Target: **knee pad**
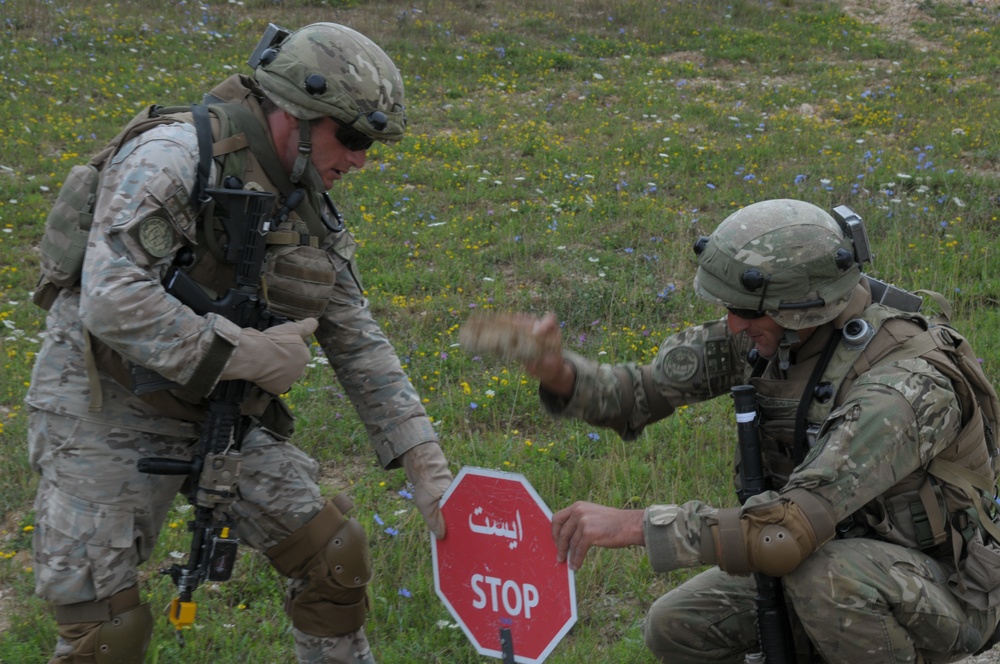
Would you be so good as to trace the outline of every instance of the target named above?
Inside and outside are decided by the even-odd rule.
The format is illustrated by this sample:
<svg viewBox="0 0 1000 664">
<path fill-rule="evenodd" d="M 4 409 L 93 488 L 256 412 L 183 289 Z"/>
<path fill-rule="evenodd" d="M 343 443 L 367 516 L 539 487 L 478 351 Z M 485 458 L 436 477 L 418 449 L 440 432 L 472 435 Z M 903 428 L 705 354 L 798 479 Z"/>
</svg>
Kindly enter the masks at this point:
<svg viewBox="0 0 1000 664">
<path fill-rule="evenodd" d="M 287 577 L 304 582 L 288 599 L 286 609 L 294 626 L 306 634 L 323 637 L 336 636 L 355 631 L 364 625 L 368 607 L 367 586 L 373 575 L 366 531 L 356 519 L 346 517 L 332 502 L 328 504 L 305 525 L 266 553 L 277 571 Z"/>
<path fill-rule="evenodd" d="M 151 639 L 153 628 L 153 616 L 148 604 L 138 604 L 138 590 L 133 587 L 106 600 L 82 603 L 56 609 L 59 635 L 64 643 L 72 647 L 72 653 L 54 660 L 63 664 L 142 664 Z M 74 616 L 88 621 L 69 622 Z M 94 622 L 87 618 L 98 618 Z"/>
</svg>

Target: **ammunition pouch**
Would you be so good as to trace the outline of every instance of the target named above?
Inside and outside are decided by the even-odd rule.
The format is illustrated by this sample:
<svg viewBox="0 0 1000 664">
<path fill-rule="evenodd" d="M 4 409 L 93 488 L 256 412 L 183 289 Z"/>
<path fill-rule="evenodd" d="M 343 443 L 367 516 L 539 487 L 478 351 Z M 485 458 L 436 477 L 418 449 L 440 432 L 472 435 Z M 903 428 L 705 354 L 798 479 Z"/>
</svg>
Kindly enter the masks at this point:
<svg viewBox="0 0 1000 664">
<path fill-rule="evenodd" d="M 947 553 L 949 507 L 940 484 L 929 474 L 915 472 L 899 482 L 887 492 L 855 514 L 855 522 L 863 522 L 868 528 L 861 536 L 875 536 L 886 541 L 910 548 L 916 548 L 936 558 Z"/>
<path fill-rule="evenodd" d="M 325 310 L 333 293 L 336 274 L 332 259 L 328 253 L 314 246 L 304 245 L 285 245 L 269 248 L 264 262 L 262 282 L 264 296 L 270 310 L 280 316 L 293 320 L 301 320 L 305 318 L 318 318 Z M 292 231 L 277 231 L 277 233 L 295 233 Z"/>
<path fill-rule="evenodd" d="M 284 441 L 289 440 L 295 431 L 295 417 L 285 401 L 259 388 L 255 388 L 241 406 L 241 415 L 253 418 L 257 426 L 265 430 L 274 437 Z"/>
<path fill-rule="evenodd" d="M 957 571 L 949 577 L 948 586 L 951 592 L 963 603 L 979 611 L 985 611 L 1000 605 L 1000 544 L 989 538 L 984 541 L 980 528 L 972 528 L 969 539 L 965 543 L 965 556 L 962 560 Z M 970 515 L 970 522 L 974 523 Z"/>
</svg>

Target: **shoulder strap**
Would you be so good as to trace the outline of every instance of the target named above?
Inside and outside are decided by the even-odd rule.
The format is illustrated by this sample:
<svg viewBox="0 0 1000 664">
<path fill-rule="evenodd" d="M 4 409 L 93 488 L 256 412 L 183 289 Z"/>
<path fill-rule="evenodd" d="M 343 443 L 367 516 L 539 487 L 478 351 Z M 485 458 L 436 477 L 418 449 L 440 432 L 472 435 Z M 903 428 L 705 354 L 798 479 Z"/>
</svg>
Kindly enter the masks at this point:
<svg viewBox="0 0 1000 664">
<path fill-rule="evenodd" d="M 842 330 L 835 330 L 818 360 L 808 380 L 802 397 L 796 410 L 793 439 L 793 460 L 797 465 L 803 461 L 808 451 L 808 442 L 806 437 L 807 421 L 807 415 L 815 395 L 817 387 L 834 354 L 841 343 Z"/>
<path fill-rule="evenodd" d="M 211 164 L 213 156 L 213 141 L 212 130 L 208 107 L 201 104 L 195 104 L 190 107 L 196 131 L 199 149 L 199 158 L 192 198 L 199 207 L 207 203 L 210 198 L 207 193 Z"/>
<path fill-rule="evenodd" d="M 219 105 L 237 127 L 242 131 L 246 133 L 253 151 L 258 154 L 259 160 L 267 176 L 278 188 L 284 196 L 291 194 L 296 188 L 280 165 L 280 159 L 275 151 L 271 140 L 252 112 L 241 104 L 236 102 L 226 102 Z"/>
<path fill-rule="evenodd" d="M 97 153 L 90 158 L 89 163 L 99 170 L 103 169 L 107 162 L 125 143 L 151 128 L 160 124 L 174 123 L 178 120 L 166 116 L 161 105 L 155 104 L 147 107 L 133 117 L 117 135 L 113 138 Z"/>
</svg>

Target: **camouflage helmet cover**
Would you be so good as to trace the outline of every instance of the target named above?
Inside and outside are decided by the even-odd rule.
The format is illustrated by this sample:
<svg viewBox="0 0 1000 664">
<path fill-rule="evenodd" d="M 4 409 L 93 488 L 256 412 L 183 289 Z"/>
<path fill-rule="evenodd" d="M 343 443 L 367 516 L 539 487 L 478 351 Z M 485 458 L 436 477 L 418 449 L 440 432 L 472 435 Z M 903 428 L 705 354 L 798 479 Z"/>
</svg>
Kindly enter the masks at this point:
<svg viewBox="0 0 1000 664">
<path fill-rule="evenodd" d="M 694 283 L 695 292 L 704 299 L 730 308 L 764 312 L 785 328 L 796 330 L 823 324 L 832 320 L 845 308 L 854 289 L 861 277 L 851 240 L 833 217 L 819 207 L 798 200 L 778 199 L 751 204 L 727 217 L 709 237 L 696 245 L 698 267 Z"/>
<path fill-rule="evenodd" d="M 314 23 L 293 32 L 262 57 L 254 75 L 262 88 L 278 107 L 299 119 L 308 120 L 330 117 L 342 125 L 349 125 L 376 140 L 391 142 L 400 140 L 405 132 L 404 93 L 401 75 L 389 56 L 369 38 L 348 27 L 333 23 Z"/>
</svg>

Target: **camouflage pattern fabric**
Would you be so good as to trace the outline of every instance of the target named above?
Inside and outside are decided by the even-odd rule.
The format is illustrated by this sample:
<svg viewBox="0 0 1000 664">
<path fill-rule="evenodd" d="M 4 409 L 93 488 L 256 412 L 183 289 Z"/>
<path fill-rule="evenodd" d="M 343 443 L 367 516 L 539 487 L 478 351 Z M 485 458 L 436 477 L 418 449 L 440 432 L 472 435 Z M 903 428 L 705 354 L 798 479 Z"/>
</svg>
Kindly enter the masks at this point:
<svg viewBox="0 0 1000 664">
<path fill-rule="evenodd" d="M 35 503 L 36 525 L 34 536 L 36 594 L 56 604 L 66 604 L 106 597 L 139 583 L 138 567 L 150 557 L 168 509 L 185 478 L 143 475 L 135 470 L 138 459 L 149 456 L 188 459 L 197 440 L 153 435 L 32 410 L 29 444 L 33 465 L 43 473 Z M 263 552 L 287 537 L 291 532 L 308 522 L 325 503 L 317 484 L 318 464 L 295 446 L 254 429 L 243 443 L 244 454 L 239 490 L 242 499 L 233 505 L 234 533 L 242 543 Z M 293 629 L 297 655 L 304 664 L 356 663 L 375 664 L 362 629 L 341 637 L 315 637 Z M 292 579 L 288 584 L 288 595 L 303 581 Z M 113 463 L 107 458 L 108 449 L 115 451 Z M 59 477 L 59 487 L 46 477 Z"/>
<path fill-rule="evenodd" d="M 155 456 L 189 460 L 198 440 L 136 431 L 32 409 L 28 444 L 33 465 L 42 476 L 36 500 L 35 567 L 37 595 L 58 604 L 76 603 L 109 596 L 138 583 L 137 568 L 151 554 L 166 515 L 185 477 L 140 474 L 135 467 L 140 458 Z M 318 464 L 295 446 L 258 430 L 254 430 L 246 437 L 239 487 L 241 498 L 232 508 L 235 535 L 245 544 L 262 551 L 276 544 L 310 520 L 326 504 L 317 484 Z"/>
<path fill-rule="evenodd" d="M 962 661 L 992 632 L 998 611 L 970 612 L 947 590 L 945 582 L 951 570 L 944 564 L 914 550 L 892 544 L 863 539 L 832 541 L 813 554 L 798 570 L 782 578 L 800 664 L 815 662 L 865 664 L 917 662 L 917 652 L 926 664 Z M 756 591 L 753 578 L 732 576 L 714 567 L 684 583 L 657 600 L 648 612 L 644 632 L 647 645 L 660 661 L 674 664 L 743 663 L 745 654 L 759 648 L 753 600 Z M 818 646 L 822 658 L 810 652 L 809 638 Z"/>
<path fill-rule="evenodd" d="M 996 606 L 985 611 L 959 601 L 947 587 L 951 550 L 932 563 L 911 548 L 906 534 L 914 532 L 912 524 L 894 523 L 897 515 L 883 511 L 879 533 L 865 532 L 865 537 L 882 537 L 888 541 L 861 538 L 831 541 L 809 556 L 791 576 L 800 582 L 787 598 L 797 613 L 816 611 L 809 633 L 827 662 L 913 662 L 918 648 L 933 653 L 933 661 L 949 661 L 969 655 L 990 636 L 998 618 Z M 950 381 L 926 361 L 918 358 L 890 362 L 862 374 L 848 389 L 845 401 L 828 416 L 804 461 L 796 467 L 789 463 L 782 491 L 802 489 L 829 502 L 839 519 L 884 506 L 881 496 L 912 475 L 922 478 L 926 464 L 951 446 L 961 427 L 961 410 Z M 543 406 L 553 415 L 578 418 L 598 426 L 624 419 L 630 423 L 625 440 L 638 436 L 653 417 L 645 405 L 664 399 L 674 408 L 727 394 L 731 386 L 745 383 L 750 369 L 746 361 L 747 338 L 729 333 L 725 319 L 688 329 L 665 340 L 652 364 L 652 382 L 643 380 L 640 366 L 599 364 L 565 352 L 577 371 L 576 391 L 568 400 L 540 391 Z M 678 655 L 683 649 L 663 649 L 663 662 L 740 661 L 753 633 L 753 586 L 717 570 L 697 583 L 704 584 L 697 606 L 671 603 L 668 621 L 654 605 L 649 626 L 656 640 L 694 638 L 688 658 Z M 719 509 L 695 500 L 680 504 L 654 505 L 646 509 L 644 530 L 647 554 L 653 569 L 660 572 L 714 563 L 714 543 L 701 541 L 717 524 Z M 786 373 L 772 363 L 757 384 L 762 421 L 789 422 L 810 374 L 830 334 L 829 326 L 819 328 L 800 348 Z M 883 627 L 870 632 L 851 621 L 846 608 L 871 598 L 870 586 L 882 593 Z M 837 567 L 837 604 L 797 606 L 830 590 L 832 573 L 824 570 L 830 556 L 860 562 L 869 556 L 883 568 L 846 564 Z M 790 448 L 793 426 L 762 427 L 762 447 L 775 458 Z M 727 650 L 701 636 L 717 619 L 739 622 Z M 762 493 L 744 507 L 744 511 L 770 500 L 782 500 L 782 492 Z M 871 301 L 852 302 L 842 316 L 857 316 Z M 956 630 L 949 640 L 925 642 L 923 635 L 940 635 L 944 629 Z M 739 608 L 726 607 L 722 601 L 730 592 L 739 595 Z M 621 403 L 634 403 L 632 413 L 620 413 Z M 682 588 L 665 597 L 682 597 L 689 591 Z M 635 392 L 632 399 L 621 396 L 628 385 Z M 920 610 L 910 615 L 906 603 L 919 605 Z M 712 556 L 703 555 L 703 546 L 711 547 Z M 690 629 L 677 628 L 686 624 L 702 626 Z M 655 396 L 644 393 L 652 385 Z M 885 630 L 893 633 L 887 644 Z"/>
<path fill-rule="evenodd" d="M 346 664 L 375 664 L 368 641 L 363 629 L 340 637 L 327 638 L 315 637 L 294 629 L 293 633 L 296 646 L 296 653 L 300 664 L 327 664 L 331 662 L 342 662 Z"/>
<path fill-rule="evenodd" d="M 730 386 L 742 383 L 746 369 L 745 356 L 752 346 L 745 337 L 730 336 L 723 319 L 681 331 L 664 342 L 652 364 L 652 383 L 659 395 L 674 408 L 710 399 L 728 393 Z M 574 395 L 569 399 L 562 399 L 540 390 L 541 403 L 550 414 L 561 417 L 581 419 L 599 427 L 620 419 L 621 387 L 616 371 L 624 371 L 634 392 L 635 404 L 632 413 L 626 414 L 629 424 L 622 436 L 625 440 L 634 440 L 655 417 L 647 405 L 659 399 L 647 394 L 638 364 L 630 363 L 614 366 L 602 364 L 564 350 L 564 358 L 575 366 L 577 376 Z"/>
<path fill-rule="evenodd" d="M 140 474 L 134 469 L 137 459 L 152 456 L 188 458 L 200 432 L 199 418 L 162 410 L 135 395 L 106 371 L 98 371 L 99 386 L 88 373 L 85 334 L 127 359 L 183 386 L 196 377 L 214 385 L 240 334 L 239 328 L 218 315 L 199 316 L 166 293 L 160 283 L 178 248 L 194 243 L 197 223 L 188 202 L 199 152 L 194 129 L 185 123 L 156 126 L 125 145 L 106 169 L 89 237 L 81 288 L 62 290 L 47 314 L 47 337 L 36 359 L 26 403 L 31 413 L 30 450 L 32 466 L 42 477 L 36 501 L 39 526 L 34 540 L 37 594 L 56 604 L 103 599 L 137 581 L 137 567 L 147 558 L 183 478 Z M 321 238 L 320 247 L 330 255 L 336 279 L 315 337 L 369 433 L 371 445 L 383 467 L 396 467 L 405 451 L 426 442 L 438 442 L 431 423 L 393 348 L 371 313 L 354 264 L 354 240 L 346 230 Z M 242 542 L 262 550 L 274 545 L 304 523 L 323 506 L 314 461 L 281 436 L 259 429 L 246 436 L 240 488 L 242 498 L 231 507 Z M 261 109 L 236 75 L 213 91 L 221 98 L 245 103 L 260 118 Z M 342 647 L 316 639 L 297 645 L 302 661 L 339 662 L 308 654 L 311 647 L 336 651 Z M 350 662 L 365 661 L 362 633 L 352 641 Z M 189 401 L 195 413 L 203 404 L 190 391 L 170 390 L 170 394 Z M 224 273 L 211 265 L 208 252 L 204 272 Z M 100 389 L 101 409 L 94 410 L 96 386 Z M 275 186 L 261 178 L 259 184 L 269 191 Z"/>
<path fill-rule="evenodd" d="M 238 328 L 217 315 L 199 316 L 167 294 L 159 283 L 172 261 L 172 254 L 161 258 L 151 256 L 142 245 L 140 229 L 149 216 L 168 219 L 174 231 L 175 250 L 195 236 L 194 221 L 181 193 L 193 185 L 197 148 L 193 127 L 179 123 L 152 129 L 127 146 L 107 170 L 90 237 L 81 292 L 63 291 L 46 319 L 50 337 L 38 357 L 26 401 L 37 408 L 89 418 L 90 396 L 83 351 L 83 327 L 124 357 L 183 385 L 210 365 L 219 365 L 218 353 L 229 353 L 238 338 Z M 320 318 L 317 340 L 368 430 L 381 465 L 394 468 L 403 452 L 418 444 L 438 440 L 433 428 L 388 339 L 372 316 L 354 263 L 355 242 L 348 232 L 330 233 L 321 246 L 332 258 L 336 279 L 329 306 Z M 192 431 L 192 423 L 180 420 L 163 423 L 161 415 L 125 392 L 112 397 L 122 401 L 120 411 L 95 417 L 154 431 Z"/>
</svg>

